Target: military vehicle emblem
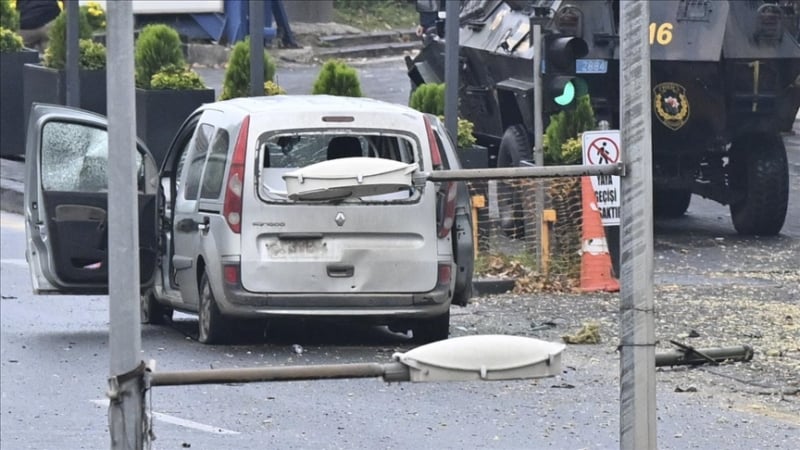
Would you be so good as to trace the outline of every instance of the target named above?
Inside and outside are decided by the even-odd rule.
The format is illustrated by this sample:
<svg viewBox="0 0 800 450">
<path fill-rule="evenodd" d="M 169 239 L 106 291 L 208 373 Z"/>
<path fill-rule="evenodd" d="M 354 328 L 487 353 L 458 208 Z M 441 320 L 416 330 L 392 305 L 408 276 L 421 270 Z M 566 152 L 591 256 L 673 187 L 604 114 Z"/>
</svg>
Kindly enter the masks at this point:
<svg viewBox="0 0 800 450">
<path fill-rule="evenodd" d="M 660 122 L 672 130 L 678 130 L 686 123 L 689 117 L 690 107 L 685 89 L 682 85 L 672 82 L 665 82 L 657 85 L 653 88 L 654 96 L 654 110 Z"/>
</svg>

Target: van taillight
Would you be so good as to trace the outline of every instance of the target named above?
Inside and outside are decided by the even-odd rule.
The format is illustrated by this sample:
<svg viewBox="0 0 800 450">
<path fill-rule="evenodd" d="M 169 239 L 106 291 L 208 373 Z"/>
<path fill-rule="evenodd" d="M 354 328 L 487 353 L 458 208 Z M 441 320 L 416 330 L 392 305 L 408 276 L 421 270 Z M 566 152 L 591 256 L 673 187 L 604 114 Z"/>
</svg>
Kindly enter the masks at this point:
<svg viewBox="0 0 800 450">
<path fill-rule="evenodd" d="M 232 160 L 228 175 L 223 208 L 223 215 L 231 230 L 235 233 L 240 233 L 241 229 L 242 211 L 242 200 L 244 176 L 244 166 L 249 126 L 250 116 L 246 116 L 243 121 L 235 144 Z"/>
<path fill-rule="evenodd" d="M 240 280 L 240 271 L 239 262 L 234 264 L 225 264 L 223 267 L 223 274 L 224 280 L 226 284 L 234 285 L 238 285 Z"/>
<path fill-rule="evenodd" d="M 424 116 L 424 121 L 427 133 L 429 146 L 433 169 L 437 170 L 442 168 L 442 160 L 440 150 L 438 146 L 437 141 L 435 137 L 433 129 L 427 116 Z"/>
<path fill-rule="evenodd" d="M 450 284 L 452 271 L 450 264 L 444 263 L 440 263 L 438 267 L 438 274 L 437 285 L 441 286 Z"/>
<path fill-rule="evenodd" d="M 444 199 L 440 199 L 438 219 L 438 237 L 441 238 L 445 237 L 453 226 L 456 206 L 457 190 L 457 184 L 454 182 L 446 182 L 443 186 Z"/>
</svg>

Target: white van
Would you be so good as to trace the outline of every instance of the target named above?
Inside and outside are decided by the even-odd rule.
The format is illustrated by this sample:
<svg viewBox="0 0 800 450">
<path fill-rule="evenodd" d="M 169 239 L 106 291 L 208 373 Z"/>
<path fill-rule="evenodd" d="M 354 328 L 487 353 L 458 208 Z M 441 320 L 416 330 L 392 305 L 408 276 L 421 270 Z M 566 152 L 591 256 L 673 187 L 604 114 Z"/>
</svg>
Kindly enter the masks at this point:
<svg viewBox="0 0 800 450">
<path fill-rule="evenodd" d="M 204 105 L 189 117 L 178 132 L 159 171 L 141 143 L 139 147 L 140 270 L 143 282 L 142 319 L 146 324 L 168 321 L 174 309 L 198 314 L 199 341 L 206 343 L 226 342 L 234 333 L 236 320 L 277 317 L 349 317 L 387 324 L 397 331 L 410 329 L 418 340 L 429 341 L 448 337 L 450 302 L 465 304 L 471 292 L 473 248 L 469 202 L 463 184 L 427 182 L 425 172 L 459 167 L 455 149 L 437 119 L 411 109 L 374 100 L 326 96 L 275 96 L 237 99 Z M 108 163 L 106 121 L 102 116 L 64 106 L 34 105 L 29 120 L 25 201 L 28 254 L 35 293 L 107 293 L 106 167 Z"/>
</svg>

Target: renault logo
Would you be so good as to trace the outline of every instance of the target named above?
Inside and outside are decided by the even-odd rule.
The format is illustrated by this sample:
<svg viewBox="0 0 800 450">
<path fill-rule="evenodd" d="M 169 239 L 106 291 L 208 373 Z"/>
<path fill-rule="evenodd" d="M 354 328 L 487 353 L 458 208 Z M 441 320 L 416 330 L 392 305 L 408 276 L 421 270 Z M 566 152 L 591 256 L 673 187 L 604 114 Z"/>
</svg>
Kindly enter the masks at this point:
<svg viewBox="0 0 800 450">
<path fill-rule="evenodd" d="M 335 217 L 335 222 L 339 227 L 343 226 L 346 220 L 345 216 L 342 212 L 338 212 Z"/>
</svg>

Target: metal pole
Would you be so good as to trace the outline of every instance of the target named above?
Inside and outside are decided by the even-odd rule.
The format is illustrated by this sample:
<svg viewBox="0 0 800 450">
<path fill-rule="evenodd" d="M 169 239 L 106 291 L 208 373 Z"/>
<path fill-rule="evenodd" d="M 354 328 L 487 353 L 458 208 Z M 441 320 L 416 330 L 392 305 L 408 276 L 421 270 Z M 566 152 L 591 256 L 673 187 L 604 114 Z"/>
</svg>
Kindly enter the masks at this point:
<svg viewBox="0 0 800 450">
<path fill-rule="evenodd" d="M 143 377 L 136 375 L 141 363 L 140 355 L 141 341 L 139 292 L 140 288 L 138 218 L 136 183 L 136 120 L 134 90 L 133 37 L 133 18 L 132 3 L 127 1 L 108 2 L 108 65 L 107 76 L 108 98 L 108 163 L 109 305 L 110 316 L 109 333 L 110 367 L 109 392 L 109 420 L 112 449 L 141 449 L 143 444 L 143 412 L 144 400 Z"/>
<path fill-rule="evenodd" d="M 69 0 L 65 2 L 67 18 L 65 68 L 65 82 L 66 86 L 65 99 L 67 106 L 76 107 L 80 106 L 79 62 L 79 17 L 80 13 L 78 0 Z"/>
<path fill-rule="evenodd" d="M 620 394 L 620 449 L 656 449 L 655 337 L 654 330 L 653 268 L 652 153 L 650 86 L 650 51 L 648 39 L 649 5 L 647 0 L 622 0 L 620 14 L 620 116 L 623 158 L 626 165 L 626 175 L 621 178 L 621 261 L 620 344 L 621 361 Z"/>
<path fill-rule="evenodd" d="M 483 179 L 549 178 L 558 177 L 570 177 L 596 175 L 623 175 L 624 165 L 620 164 L 607 164 L 594 166 L 590 165 L 531 166 L 487 169 L 466 169 L 456 170 L 434 171 L 424 174 L 427 181 L 465 181 Z"/>
<path fill-rule="evenodd" d="M 410 373 L 408 367 L 398 362 L 384 364 L 376 363 L 364 363 L 329 365 L 269 367 L 222 369 L 169 372 L 153 372 L 150 376 L 150 386 L 167 386 L 197 384 L 219 384 L 241 382 L 261 382 L 356 378 L 374 378 L 381 377 L 388 382 L 410 381 Z"/>
<path fill-rule="evenodd" d="M 445 122 L 445 127 L 454 143 L 457 142 L 458 97 L 459 73 L 458 75 L 459 37 L 459 2 L 455 1 L 447 1 L 445 11 L 446 15 L 445 22 L 445 106 L 444 110 Z"/>
<path fill-rule="evenodd" d="M 533 152 L 535 165 L 544 167 L 543 138 L 544 133 L 543 126 L 543 99 L 541 73 L 542 57 L 543 46 L 541 40 L 541 24 L 534 24 L 532 32 L 534 54 L 533 59 L 534 107 L 534 147 Z M 544 187 L 542 183 L 537 183 L 537 187 L 535 193 L 534 221 L 535 227 L 535 234 L 537 237 L 535 249 L 539 266 L 543 268 L 544 262 L 544 255 L 545 251 L 542 237 L 544 210 Z"/>
<path fill-rule="evenodd" d="M 249 1 L 249 23 L 250 45 L 250 81 L 251 79 L 250 92 L 250 96 L 263 96 L 264 94 L 264 47 L 264 36 L 265 8 L 264 1 L 261 0 Z"/>
</svg>

